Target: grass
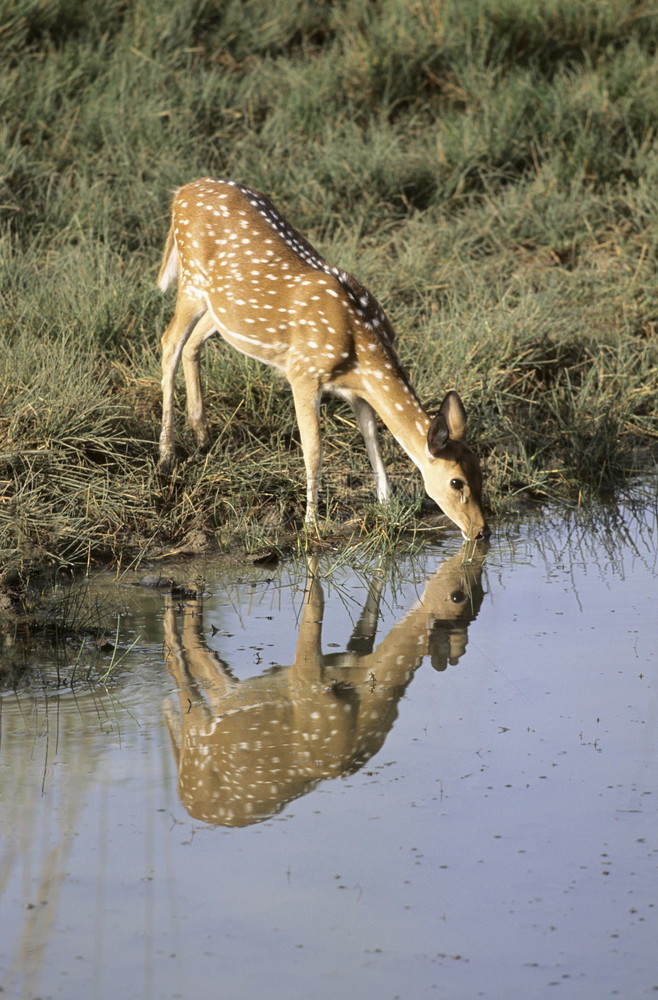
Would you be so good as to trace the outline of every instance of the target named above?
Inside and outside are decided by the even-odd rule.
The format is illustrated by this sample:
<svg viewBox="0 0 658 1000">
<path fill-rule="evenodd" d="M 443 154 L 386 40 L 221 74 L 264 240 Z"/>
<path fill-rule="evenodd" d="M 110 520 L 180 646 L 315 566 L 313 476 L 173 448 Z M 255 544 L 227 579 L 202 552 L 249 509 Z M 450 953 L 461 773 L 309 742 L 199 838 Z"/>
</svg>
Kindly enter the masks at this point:
<svg viewBox="0 0 658 1000">
<path fill-rule="evenodd" d="M 305 544 L 297 531 L 303 515 L 303 468 L 289 391 L 271 372 L 218 344 L 206 350 L 206 395 L 215 442 L 209 456 L 198 460 L 181 418 L 177 429 L 182 461 L 170 482 L 161 482 L 155 471 L 160 406 L 158 342 L 174 304 L 154 290 L 172 189 L 199 175 L 230 176 L 263 190 L 330 260 L 352 271 L 375 292 L 398 330 L 400 354 L 426 404 L 435 408 L 448 387 L 458 387 L 469 409 L 471 436 L 485 464 L 487 503 L 498 518 L 524 497 L 584 505 L 655 463 L 658 403 L 657 349 L 658 5 L 640 0 L 413 0 L 271 0 L 177 0 L 165 6 L 152 0 L 5 0 L 0 11 L 0 293 L 0 558 L 5 580 L 45 565 L 82 565 L 139 551 Z M 326 508 L 334 521 L 389 546 L 428 513 L 418 476 L 389 437 L 385 454 L 398 495 L 398 513 L 385 518 L 375 506 L 364 451 L 346 409 L 332 404 L 326 410 Z"/>
</svg>

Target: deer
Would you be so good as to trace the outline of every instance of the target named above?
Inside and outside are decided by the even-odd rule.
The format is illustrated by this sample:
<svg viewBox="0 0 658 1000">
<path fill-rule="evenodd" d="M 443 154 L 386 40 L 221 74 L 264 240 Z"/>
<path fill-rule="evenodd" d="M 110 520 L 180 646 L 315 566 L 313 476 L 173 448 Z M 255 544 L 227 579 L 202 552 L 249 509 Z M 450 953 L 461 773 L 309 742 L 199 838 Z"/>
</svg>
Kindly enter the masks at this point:
<svg viewBox="0 0 658 1000">
<path fill-rule="evenodd" d="M 322 653 L 324 597 L 317 556 L 309 557 L 294 662 L 289 666 L 278 666 L 241 681 L 234 677 L 228 664 L 208 645 L 204 632 L 202 597 L 182 603 L 169 600 L 164 613 L 164 659 L 177 691 L 165 703 L 164 714 L 178 773 L 178 795 L 190 816 L 210 824 L 234 827 L 255 824 L 278 814 L 289 802 L 312 791 L 320 781 L 356 772 L 380 751 L 398 715 L 398 703 L 426 656 L 438 672 L 456 665 L 466 651 L 469 624 L 477 617 L 484 595 L 482 578 L 487 542 L 461 548 L 442 563 L 427 581 L 421 597 L 375 646 L 384 574 L 376 571 L 371 575 L 364 607 L 344 650 Z"/>
<path fill-rule="evenodd" d="M 462 532 L 464 539 L 481 539 L 490 534 L 482 508 L 482 480 L 480 463 L 466 441 L 466 411 L 458 392 L 449 390 L 433 418 L 427 414 L 396 353 L 392 325 L 374 296 L 349 273 L 329 263 L 277 210 L 266 196 L 235 181 L 205 177 L 184 185 L 174 193 L 169 230 L 157 282 L 163 294 L 177 278 L 177 297 L 173 317 L 162 337 L 162 418 L 158 465 L 161 475 L 169 475 L 175 463 L 174 434 L 174 383 L 181 358 L 185 381 L 188 420 L 202 453 L 211 447 L 200 380 L 200 357 L 205 340 L 217 334 L 239 351 L 274 368 L 286 377 L 292 392 L 306 474 L 306 527 L 317 525 L 322 455 L 319 408 L 322 395 L 333 393 L 350 403 L 373 471 L 378 501 L 385 504 L 391 494 L 378 440 L 376 413 L 421 473 L 427 493 Z"/>
</svg>

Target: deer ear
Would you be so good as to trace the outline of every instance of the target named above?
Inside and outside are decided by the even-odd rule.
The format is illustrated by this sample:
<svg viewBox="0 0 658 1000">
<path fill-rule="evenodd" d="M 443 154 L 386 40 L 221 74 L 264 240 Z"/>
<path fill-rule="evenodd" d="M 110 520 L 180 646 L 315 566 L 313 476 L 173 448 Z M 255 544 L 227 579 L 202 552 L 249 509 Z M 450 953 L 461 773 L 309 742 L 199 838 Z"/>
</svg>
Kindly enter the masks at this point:
<svg viewBox="0 0 658 1000">
<path fill-rule="evenodd" d="M 427 449 L 430 457 L 437 457 L 444 448 L 450 436 L 448 424 L 444 415 L 440 411 L 431 421 L 428 431 L 427 438 Z"/>
<path fill-rule="evenodd" d="M 459 394 L 455 391 L 451 390 L 446 395 L 439 409 L 439 414 L 444 417 L 448 428 L 449 436 L 452 440 L 465 442 L 466 433 L 467 415 Z"/>
</svg>

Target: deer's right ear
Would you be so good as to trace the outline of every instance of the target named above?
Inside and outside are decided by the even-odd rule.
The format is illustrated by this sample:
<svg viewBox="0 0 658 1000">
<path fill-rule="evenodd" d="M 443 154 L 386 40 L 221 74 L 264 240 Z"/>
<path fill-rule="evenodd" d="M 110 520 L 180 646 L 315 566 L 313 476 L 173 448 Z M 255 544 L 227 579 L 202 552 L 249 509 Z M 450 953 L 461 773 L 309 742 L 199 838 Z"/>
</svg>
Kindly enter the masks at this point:
<svg viewBox="0 0 658 1000">
<path fill-rule="evenodd" d="M 445 447 L 450 435 L 447 420 L 440 411 L 431 421 L 427 435 L 427 450 L 430 457 L 436 458 Z"/>
</svg>

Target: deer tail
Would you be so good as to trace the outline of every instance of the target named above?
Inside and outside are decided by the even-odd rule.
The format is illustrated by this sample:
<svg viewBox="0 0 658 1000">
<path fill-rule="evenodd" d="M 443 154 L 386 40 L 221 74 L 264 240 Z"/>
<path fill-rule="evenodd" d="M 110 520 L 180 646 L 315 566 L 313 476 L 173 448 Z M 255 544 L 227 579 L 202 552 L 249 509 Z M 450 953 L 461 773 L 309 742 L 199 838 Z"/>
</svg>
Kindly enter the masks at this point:
<svg viewBox="0 0 658 1000">
<path fill-rule="evenodd" d="M 165 292 L 177 275 L 178 269 L 178 253 L 172 224 L 169 230 L 157 281 L 157 285 L 162 292 Z"/>
</svg>

